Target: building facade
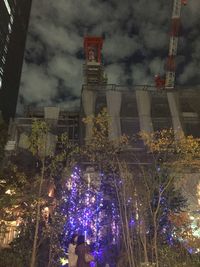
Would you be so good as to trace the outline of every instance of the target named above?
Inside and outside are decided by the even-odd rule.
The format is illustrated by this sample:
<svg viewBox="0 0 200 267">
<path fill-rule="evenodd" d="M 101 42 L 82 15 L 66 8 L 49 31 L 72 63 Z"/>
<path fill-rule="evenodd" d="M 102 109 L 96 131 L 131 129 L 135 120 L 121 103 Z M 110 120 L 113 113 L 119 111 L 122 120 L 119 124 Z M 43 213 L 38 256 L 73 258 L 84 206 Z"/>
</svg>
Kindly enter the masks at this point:
<svg viewBox="0 0 200 267">
<path fill-rule="evenodd" d="M 0 109 L 2 113 L 4 120 L 9 121 L 10 118 L 15 116 L 21 74 L 24 52 L 25 47 L 25 43 L 27 31 L 32 0 L 2 0 L 0 3 Z"/>
<path fill-rule="evenodd" d="M 182 130 L 187 135 L 191 135 L 195 137 L 200 137 L 200 109 L 198 103 L 200 103 L 199 88 L 191 89 L 178 88 L 172 91 L 158 91 L 155 87 L 139 86 L 133 88 L 129 88 L 125 86 L 107 84 L 103 86 L 99 86 L 88 84 L 84 84 L 82 90 L 81 109 L 80 118 L 86 117 L 100 112 L 102 108 L 107 108 L 110 126 L 109 136 L 110 140 L 117 139 L 124 134 L 130 137 L 130 145 L 127 150 L 134 151 L 138 154 L 141 159 L 145 158 L 146 153 L 143 147 L 143 143 L 139 141 L 136 142 L 137 138 L 135 138 L 140 131 L 151 133 L 152 132 L 172 128 L 177 136 Z M 200 176 L 198 173 L 188 172 L 184 176 L 185 182 L 183 187 L 182 185 L 183 195 L 188 198 L 189 210 L 196 212 L 199 208 L 199 201 L 197 195 L 197 189 L 200 183 Z M 84 123 L 80 128 L 81 143 L 87 142 L 91 138 L 92 130 L 92 123 L 84 125 Z M 129 162 L 130 164 L 134 164 L 134 162 Z"/>
<path fill-rule="evenodd" d="M 10 123 L 8 132 L 9 138 L 5 148 L 6 153 L 12 153 L 12 151 L 22 152 L 28 150 L 28 137 L 31 131 L 32 123 L 35 121 L 44 121 L 50 126 L 50 130 L 48 134 L 47 141 L 47 150 L 49 154 L 56 152 L 56 148 L 59 144 L 57 142 L 57 137 L 64 133 L 68 135 L 70 142 L 75 144 L 79 142 L 79 114 L 74 112 L 74 113 L 69 112 L 65 110 L 61 110 L 60 108 L 56 107 L 39 107 L 37 108 L 31 108 L 27 109 L 23 117 L 16 118 Z"/>
<path fill-rule="evenodd" d="M 111 118 L 110 138 L 117 138 L 123 134 L 127 134 L 129 136 L 133 136 L 142 131 L 150 132 L 168 128 L 173 128 L 175 132 L 182 131 L 187 135 L 192 135 L 195 137 L 200 137 L 200 109 L 198 104 L 200 100 L 199 88 L 191 89 L 178 88 L 172 91 L 163 90 L 159 91 L 154 87 L 148 86 L 138 86 L 131 88 L 124 86 L 109 84 L 101 86 L 86 84 L 82 87 L 81 115 L 82 117 L 96 114 L 104 107 L 106 107 Z M 83 138 L 90 138 L 91 132 L 86 128 L 84 133 L 82 133 Z"/>
</svg>

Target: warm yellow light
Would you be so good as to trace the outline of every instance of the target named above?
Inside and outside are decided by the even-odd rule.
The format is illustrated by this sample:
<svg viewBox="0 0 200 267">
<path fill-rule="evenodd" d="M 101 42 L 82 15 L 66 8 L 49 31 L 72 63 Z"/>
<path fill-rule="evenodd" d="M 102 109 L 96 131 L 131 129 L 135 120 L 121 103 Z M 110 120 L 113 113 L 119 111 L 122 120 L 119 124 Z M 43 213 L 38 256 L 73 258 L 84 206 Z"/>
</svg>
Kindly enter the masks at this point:
<svg viewBox="0 0 200 267">
<path fill-rule="evenodd" d="M 45 207 L 44 210 L 44 212 L 49 212 L 49 208 L 47 207 Z"/>
<path fill-rule="evenodd" d="M 200 204 L 200 182 L 197 187 L 197 191 L 198 201 L 199 206 Z"/>
<path fill-rule="evenodd" d="M 66 266 L 64 265 L 68 264 L 68 259 L 64 258 L 60 258 L 60 263 L 61 261 L 62 266 Z"/>
<path fill-rule="evenodd" d="M 14 192 L 16 191 L 9 189 L 4 193 L 10 195 L 14 195 L 16 193 Z"/>
</svg>

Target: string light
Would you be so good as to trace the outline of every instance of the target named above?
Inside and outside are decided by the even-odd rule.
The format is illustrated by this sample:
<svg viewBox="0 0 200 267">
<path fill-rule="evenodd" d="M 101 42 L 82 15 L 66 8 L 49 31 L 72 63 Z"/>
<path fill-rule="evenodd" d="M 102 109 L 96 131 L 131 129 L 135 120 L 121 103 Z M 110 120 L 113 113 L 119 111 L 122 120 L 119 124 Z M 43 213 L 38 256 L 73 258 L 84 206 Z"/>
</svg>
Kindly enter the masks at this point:
<svg viewBox="0 0 200 267">
<path fill-rule="evenodd" d="M 105 248 L 112 244 L 116 244 L 119 238 L 119 217 L 118 210 L 113 192 L 111 187 L 109 188 L 105 181 L 108 179 L 105 176 L 101 174 L 94 175 L 94 171 L 86 173 L 82 172 L 80 168 L 76 167 L 70 177 L 66 179 L 65 188 L 63 191 L 63 204 L 61 209 L 63 214 L 66 216 L 66 222 L 64 227 L 63 242 L 63 247 L 66 251 L 66 244 L 69 243 L 70 237 L 75 233 L 84 235 L 87 243 L 91 245 L 97 260 L 101 261 L 106 257 L 103 255 L 109 251 Z M 109 239 L 110 244 L 104 241 Z"/>
</svg>

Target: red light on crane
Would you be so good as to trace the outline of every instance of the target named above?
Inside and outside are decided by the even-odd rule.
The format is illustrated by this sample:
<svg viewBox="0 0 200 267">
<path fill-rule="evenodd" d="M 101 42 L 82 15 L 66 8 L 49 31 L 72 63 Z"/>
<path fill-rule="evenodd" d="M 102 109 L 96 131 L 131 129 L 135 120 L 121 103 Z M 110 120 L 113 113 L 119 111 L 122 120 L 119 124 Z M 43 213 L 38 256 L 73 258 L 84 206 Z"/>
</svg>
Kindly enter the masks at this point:
<svg viewBox="0 0 200 267">
<path fill-rule="evenodd" d="M 101 63 L 101 52 L 103 44 L 103 38 L 101 37 L 85 37 L 84 40 L 84 47 L 86 59 L 89 62 L 96 62 Z"/>
</svg>

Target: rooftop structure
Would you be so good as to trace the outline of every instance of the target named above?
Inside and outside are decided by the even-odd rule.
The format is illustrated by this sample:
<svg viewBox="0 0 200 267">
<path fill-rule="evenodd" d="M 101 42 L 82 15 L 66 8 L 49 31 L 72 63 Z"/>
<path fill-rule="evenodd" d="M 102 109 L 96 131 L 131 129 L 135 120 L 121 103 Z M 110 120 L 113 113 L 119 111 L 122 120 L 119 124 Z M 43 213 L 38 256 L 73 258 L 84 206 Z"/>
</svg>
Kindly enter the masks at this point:
<svg viewBox="0 0 200 267">
<path fill-rule="evenodd" d="M 106 84 L 107 80 L 104 73 L 104 67 L 102 63 L 102 59 L 101 52 L 103 45 L 103 39 L 100 37 L 85 37 L 84 42 L 85 59 L 86 61 L 83 67 L 84 71 L 84 76 L 86 85 L 87 84 Z"/>
</svg>

